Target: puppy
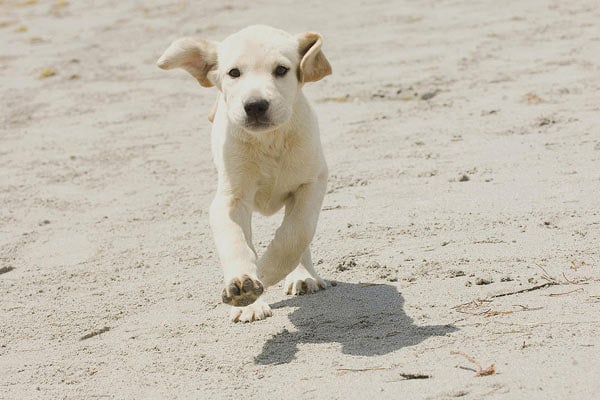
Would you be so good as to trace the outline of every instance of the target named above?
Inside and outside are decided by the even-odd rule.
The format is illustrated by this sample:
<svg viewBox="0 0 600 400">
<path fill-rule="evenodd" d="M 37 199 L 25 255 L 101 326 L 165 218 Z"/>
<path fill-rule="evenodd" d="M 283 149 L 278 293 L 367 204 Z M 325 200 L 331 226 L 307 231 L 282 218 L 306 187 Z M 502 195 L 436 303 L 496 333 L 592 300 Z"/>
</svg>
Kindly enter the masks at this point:
<svg viewBox="0 0 600 400">
<path fill-rule="evenodd" d="M 209 118 L 213 123 L 211 138 L 213 158 L 218 174 L 217 191 L 210 208 L 210 223 L 224 273 L 225 287 L 222 293 L 222 301 L 233 306 L 230 316 L 232 320 L 246 322 L 264 319 L 272 315 L 270 308 L 260 297 L 264 289 L 286 278 L 284 289 L 289 294 L 313 293 L 326 287 L 326 283 L 314 270 L 309 247 L 313 237 L 326 188 L 328 172 L 320 141 L 317 119 L 302 91 L 304 83 L 317 81 L 331 73 L 331 66 L 321 50 L 322 38 L 318 33 L 307 32 L 294 36 L 280 30 L 265 26 L 251 26 L 230 36 L 220 43 L 194 38 L 181 38 L 172 43 L 156 63 L 163 69 L 184 68 L 204 87 L 216 87 L 220 92 Z M 263 255 L 259 259 L 252 243 L 251 217 L 254 210 L 268 216 L 276 212 L 285 206 L 283 222 Z"/>
</svg>

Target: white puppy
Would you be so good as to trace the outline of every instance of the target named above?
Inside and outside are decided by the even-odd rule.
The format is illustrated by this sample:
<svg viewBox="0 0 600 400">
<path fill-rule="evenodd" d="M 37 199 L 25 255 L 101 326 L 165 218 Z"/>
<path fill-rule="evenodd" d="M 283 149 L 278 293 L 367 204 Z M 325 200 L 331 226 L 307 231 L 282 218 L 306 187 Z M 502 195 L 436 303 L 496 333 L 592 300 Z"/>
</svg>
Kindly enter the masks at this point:
<svg viewBox="0 0 600 400">
<path fill-rule="evenodd" d="M 288 294 L 313 293 L 327 286 L 314 270 L 309 247 L 313 237 L 326 188 L 328 172 L 321 146 L 317 119 L 302 91 L 303 83 L 320 80 L 331 73 L 331 67 L 321 50 L 322 39 L 319 34 L 310 32 L 294 36 L 280 30 L 265 26 L 251 26 L 230 36 L 220 43 L 194 38 L 182 38 L 175 41 L 158 60 L 158 66 L 163 69 L 184 68 L 205 87 L 216 86 L 221 92 L 209 118 L 212 122 L 212 151 L 218 174 L 217 192 L 210 209 L 210 221 L 218 253 L 224 270 L 225 286 L 222 295 L 223 302 L 232 305 L 231 320 L 245 322 L 263 319 L 272 315 L 269 306 L 259 298 L 265 288 L 275 284 L 287 276 L 284 288 Z M 251 219 L 253 210 L 269 216 L 284 207 L 285 211 L 283 222 L 263 255 L 259 259 L 252 243 Z"/>
</svg>

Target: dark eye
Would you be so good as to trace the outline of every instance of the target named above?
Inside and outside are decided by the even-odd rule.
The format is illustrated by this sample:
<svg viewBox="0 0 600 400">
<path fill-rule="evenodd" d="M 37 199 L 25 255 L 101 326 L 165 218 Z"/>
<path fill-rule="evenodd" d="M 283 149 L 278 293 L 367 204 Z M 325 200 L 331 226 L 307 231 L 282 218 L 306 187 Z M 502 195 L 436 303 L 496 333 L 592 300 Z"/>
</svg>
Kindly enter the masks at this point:
<svg viewBox="0 0 600 400">
<path fill-rule="evenodd" d="M 233 78 L 236 78 L 240 77 L 241 73 L 239 69 L 235 68 L 232 68 L 228 73 L 229 76 Z"/>
<path fill-rule="evenodd" d="M 284 66 L 280 65 L 278 66 L 277 66 L 274 72 L 275 75 L 279 77 L 281 77 L 285 75 L 288 71 L 290 69 Z"/>
</svg>

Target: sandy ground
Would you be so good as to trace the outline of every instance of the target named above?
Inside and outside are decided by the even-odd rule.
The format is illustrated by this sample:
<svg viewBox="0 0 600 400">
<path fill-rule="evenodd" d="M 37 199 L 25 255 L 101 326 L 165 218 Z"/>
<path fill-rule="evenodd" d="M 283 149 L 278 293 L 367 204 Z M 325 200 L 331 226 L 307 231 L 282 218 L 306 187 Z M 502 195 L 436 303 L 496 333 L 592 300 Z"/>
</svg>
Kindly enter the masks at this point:
<svg viewBox="0 0 600 400">
<path fill-rule="evenodd" d="M 36 1 L 0 1 L 0 273 L 0 399 L 299 398 L 556 399 L 598 399 L 600 362 L 600 4 L 596 1 L 256 1 L 252 2 Z M 233 324 L 227 320 L 228 308 L 220 302 L 221 274 L 208 226 L 207 210 L 217 181 L 210 157 L 208 113 L 215 95 L 182 72 L 163 72 L 153 63 L 173 39 L 189 34 L 216 40 L 253 23 L 266 23 L 294 32 L 316 30 L 325 36 L 324 48 L 335 74 L 305 88 L 320 117 L 323 142 L 332 175 L 313 248 L 321 275 L 338 285 L 312 296 L 291 297 L 274 287 L 267 295 L 275 316 L 254 324 Z M 281 218 L 254 218 L 257 248 L 264 249 Z M 451 351 L 465 352 L 487 367 L 495 363 L 496 373 L 478 378 L 476 365 Z"/>
</svg>

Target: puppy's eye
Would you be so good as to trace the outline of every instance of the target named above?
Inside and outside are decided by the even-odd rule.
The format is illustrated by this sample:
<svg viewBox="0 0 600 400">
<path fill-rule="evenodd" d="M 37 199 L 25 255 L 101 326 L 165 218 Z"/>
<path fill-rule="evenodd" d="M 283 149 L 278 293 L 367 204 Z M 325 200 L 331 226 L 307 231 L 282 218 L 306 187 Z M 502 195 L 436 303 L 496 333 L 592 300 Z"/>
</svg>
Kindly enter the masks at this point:
<svg viewBox="0 0 600 400">
<path fill-rule="evenodd" d="M 279 77 L 281 77 L 285 75 L 288 71 L 290 69 L 284 66 L 280 65 L 278 66 L 277 66 L 274 72 L 275 75 Z"/>
<path fill-rule="evenodd" d="M 236 78 L 240 77 L 241 73 L 239 69 L 235 68 L 232 68 L 228 73 L 229 76 L 233 78 Z"/>
</svg>

